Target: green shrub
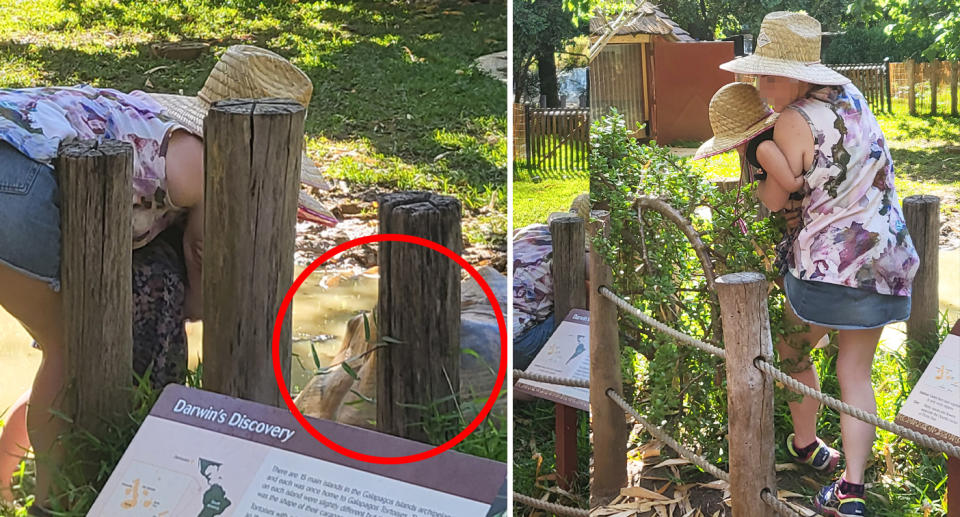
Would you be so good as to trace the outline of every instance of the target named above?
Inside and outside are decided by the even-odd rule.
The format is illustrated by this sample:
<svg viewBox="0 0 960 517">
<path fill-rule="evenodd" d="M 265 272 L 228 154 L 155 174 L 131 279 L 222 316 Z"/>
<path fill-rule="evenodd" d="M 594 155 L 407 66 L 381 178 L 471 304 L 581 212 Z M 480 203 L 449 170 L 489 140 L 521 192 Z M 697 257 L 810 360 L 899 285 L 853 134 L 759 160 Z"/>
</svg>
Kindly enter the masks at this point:
<svg viewBox="0 0 960 517">
<path fill-rule="evenodd" d="M 911 58 L 920 59 L 921 52 L 933 43 L 932 37 L 923 37 L 912 33 L 905 36 L 902 41 L 898 41 L 893 35 L 888 35 L 882 27 L 852 28 L 843 33 L 835 35 L 823 52 L 823 61 L 830 64 L 851 63 L 879 63 L 889 56 L 891 62 L 900 62 Z"/>
</svg>

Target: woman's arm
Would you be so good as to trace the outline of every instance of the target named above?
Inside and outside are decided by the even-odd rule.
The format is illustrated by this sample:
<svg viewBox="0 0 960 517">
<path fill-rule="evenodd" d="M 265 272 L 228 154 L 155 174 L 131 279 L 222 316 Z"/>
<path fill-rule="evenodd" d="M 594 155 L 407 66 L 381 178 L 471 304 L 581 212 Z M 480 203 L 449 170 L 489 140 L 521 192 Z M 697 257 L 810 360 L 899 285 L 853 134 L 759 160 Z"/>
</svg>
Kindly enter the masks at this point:
<svg viewBox="0 0 960 517">
<path fill-rule="evenodd" d="M 171 201 L 177 206 L 188 210 L 187 221 L 184 232 L 183 245 L 188 281 L 184 311 L 187 318 L 193 320 L 202 319 L 202 266 L 204 217 L 203 190 L 203 144 L 201 139 L 184 131 L 177 130 L 171 135 L 168 144 L 166 158 L 166 176 L 168 192 Z"/>
</svg>

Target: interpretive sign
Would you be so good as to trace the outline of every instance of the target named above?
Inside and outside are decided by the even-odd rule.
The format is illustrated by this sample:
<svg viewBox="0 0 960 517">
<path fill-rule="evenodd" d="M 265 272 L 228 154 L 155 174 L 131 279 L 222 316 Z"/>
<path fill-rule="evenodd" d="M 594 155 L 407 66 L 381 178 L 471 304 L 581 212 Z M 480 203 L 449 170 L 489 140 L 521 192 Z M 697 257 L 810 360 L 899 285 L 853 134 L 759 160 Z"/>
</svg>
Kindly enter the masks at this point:
<svg viewBox="0 0 960 517">
<path fill-rule="evenodd" d="M 589 380 L 589 312 L 581 309 L 573 309 L 567 315 L 525 371 L 531 373 L 583 380 Z M 589 411 L 589 389 L 557 385 L 521 379 L 515 386 L 516 390 L 586 411 Z"/>
<path fill-rule="evenodd" d="M 960 336 L 950 333 L 941 345 L 908 397 L 896 418 L 895 422 L 923 433 L 960 446 Z"/>
<path fill-rule="evenodd" d="M 373 464 L 354 460 L 325 447 L 305 431 L 287 410 L 175 385 L 166 387 L 104 487 L 88 516 L 99 517 L 233 517 L 312 517 L 316 516 L 399 517 L 428 516 L 432 517 L 487 516 L 506 478 L 506 464 L 449 451 L 422 461 L 398 465 Z M 317 430 L 341 446 L 371 455 L 396 456 L 415 454 L 430 449 L 429 445 L 328 421 L 309 419 Z"/>
</svg>

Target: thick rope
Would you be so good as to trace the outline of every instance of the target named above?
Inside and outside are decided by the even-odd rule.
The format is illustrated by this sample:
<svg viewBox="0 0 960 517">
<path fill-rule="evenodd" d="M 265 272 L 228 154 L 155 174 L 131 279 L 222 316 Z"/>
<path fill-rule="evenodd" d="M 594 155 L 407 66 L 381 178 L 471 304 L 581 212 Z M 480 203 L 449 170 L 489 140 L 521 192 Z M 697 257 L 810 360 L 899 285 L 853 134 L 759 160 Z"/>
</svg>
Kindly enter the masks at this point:
<svg viewBox="0 0 960 517">
<path fill-rule="evenodd" d="M 764 489 L 761 493 L 761 500 L 776 511 L 781 517 L 804 517 L 789 505 L 775 496 L 769 489 Z M 821 514 L 813 514 L 818 516 Z"/>
<path fill-rule="evenodd" d="M 680 342 L 697 348 L 711 354 L 725 359 L 725 351 L 718 347 L 704 342 L 676 330 L 647 315 L 637 308 L 615 294 L 605 286 L 600 286 L 597 291 L 625 311 L 639 319 L 644 323 L 664 333 Z"/>
<path fill-rule="evenodd" d="M 513 491 L 513 500 L 527 506 L 550 512 L 561 516 L 584 517 L 589 517 L 590 513 L 588 510 L 565 506 L 540 500 Z"/>
<path fill-rule="evenodd" d="M 793 391 L 818 400 L 836 411 L 848 414 L 860 420 L 902 437 L 909 439 L 927 448 L 950 455 L 956 458 L 960 458 L 960 447 L 918 432 L 900 425 L 880 418 L 875 415 L 831 397 L 800 382 L 780 370 L 770 363 L 759 358 L 753 363 L 762 371 L 769 374 Z"/>
<path fill-rule="evenodd" d="M 589 388 L 589 381 L 585 380 L 559 377 L 525 372 L 514 368 L 513 373 L 513 379 L 523 379 L 551 384 L 574 387 L 585 388 Z"/>
<path fill-rule="evenodd" d="M 683 457 L 689 460 L 716 478 L 729 482 L 729 474 L 708 462 L 707 459 L 694 453 L 645 419 L 618 394 L 612 389 L 608 389 L 606 393 L 612 400 L 639 423 L 652 435 L 675 451 Z"/>
</svg>

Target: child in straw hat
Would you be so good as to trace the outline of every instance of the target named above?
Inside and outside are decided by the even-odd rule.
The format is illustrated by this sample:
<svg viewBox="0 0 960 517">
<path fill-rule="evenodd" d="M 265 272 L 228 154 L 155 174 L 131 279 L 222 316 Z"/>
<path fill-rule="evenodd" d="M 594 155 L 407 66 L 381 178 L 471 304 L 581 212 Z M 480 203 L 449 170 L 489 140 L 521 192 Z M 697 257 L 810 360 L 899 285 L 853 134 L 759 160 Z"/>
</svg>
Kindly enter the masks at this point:
<svg viewBox="0 0 960 517">
<path fill-rule="evenodd" d="M 804 332 L 787 335 L 776 345 L 783 365 L 790 366 L 792 377 L 814 389 L 819 389 L 817 373 L 808 354 L 812 343 L 817 343 L 829 329 L 837 329 L 838 353 L 836 365 L 842 401 L 871 413 L 877 410 L 870 374 L 874 355 L 884 325 L 909 318 L 912 280 L 920 263 L 902 216 L 894 182 L 894 167 L 885 137 L 861 92 L 845 77 L 820 63 L 820 22 L 802 13 L 772 12 L 763 19 L 754 54 L 722 64 L 720 69 L 758 76 L 760 94 L 780 115 L 775 125 L 775 140 L 793 171 L 803 173 L 806 194 L 800 206 L 802 225 L 794 237 L 784 280 L 787 305 L 785 316 L 788 326 L 807 325 Z M 813 501 L 823 515 L 847 517 L 865 515 L 864 474 L 875 437 L 875 427 L 842 412 L 840 419 L 846 468 L 838 480 L 823 487 Z M 795 431 L 787 439 L 787 450 L 795 460 L 828 472 L 836 467 L 838 454 L 817 436 L 818 400 L 808 397 L 789 403 Z"/>
<path fill-rule="evenodd" d="M 43 358 L 29 397 L 29 411 L 24 411 L 25 396 L 9 414 L 26 416 L 32 448 L 49 459 L 37 464 L 36 500 L 30 514 L 44 515 L 60 451 L 56 441 L 64 422 L 54 416 L 65 375 L 60 282 L 60 233 L 59 192 L 55 165 L 60 143 L 67 139 L 116 139 L 134 145 L 134 169 L 131 200 L 133 208 L 133 249 L 144 248 L 172 226 L 183 225 L 182 245 L 187 280 L 182 309 L 188 318 L 199 318 L 203 233 L 203 118 L 214 101 L 232 98 L 292 98 L 307 106 L 313 89 L 309 78 L 281 56 L 257 47 L 239 45 L 228 48 L 196 97 L 173 95 L 152 95 L 138 91 L 127 93 L 83 85 L 69 88 L 0 89 L 0 286 L 0 305 L 20 321 L 43 350 Z M 300 192 L 300 216 L 332 226 L 337 220 L 317 202 Z M 310 158 L 301 157 L 301 181 L 314 186 L 324 185 Z M 0 449 L 0 467 L 9 463 L 12 451 Z M 0 446 L 10 446 L 10 440 L 0 438 Z M 0 474 L 0 478 L 9 479 L 9 469 Z M 0 490 L 0 496 L 9 496 L 9 491 Z"/>
<path fill-rule="evenodd" d="M 694 156 L 694 160 L 707 158 L 736 148 L 741 158 L 741 167 L 748 170 L 754 168 L 758 171 L 752 174 L 753 179 L 759 180 L 758 196 L 770 210 L 777 211 L 783 209 L 789 200 L 803 200 L 802 190 L 804 183 L 802 175 L 791 170 L 786 158 L 773 139 L 774 125 L 778 116 L 762 101 L 756 88 L 748 83 L 734 82 L 721 87 L 713 96 L 709 105 L 709 117 L 714 136 L 701 145 Z M 796 231 L 791 228 L 777 246 L 776 267 L 781 273 L 785 272 Z"/>
</svg>

